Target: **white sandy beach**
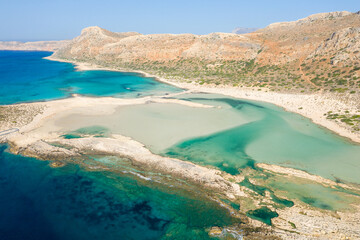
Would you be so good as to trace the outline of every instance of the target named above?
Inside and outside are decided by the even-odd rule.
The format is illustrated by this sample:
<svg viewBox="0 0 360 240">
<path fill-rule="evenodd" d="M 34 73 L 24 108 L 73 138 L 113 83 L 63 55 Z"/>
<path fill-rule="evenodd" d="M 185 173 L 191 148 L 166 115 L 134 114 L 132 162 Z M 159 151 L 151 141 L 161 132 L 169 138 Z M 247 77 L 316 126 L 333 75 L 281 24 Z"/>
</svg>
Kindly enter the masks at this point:
<svg viewBox="0 0 360 240">
<path fill-rule="evenodd" d="M 73 61 L 69 61 L 48 57 L 45 59 L 56 61 L 67 62 L 75 64 L 75 68 L 79 71 L 94 70 L 102 70 L 140 73 L 146 77 L 151 77 L 157 80 L 180 88 L 187 89 L 194 92 L 204 92 L 217 94 L 221 94 L 237 98 L 266 102 L 274 104 L 283 108 L 287 111 L 294 112 L 312 120 L 313 122 L 355 142 L 360 143 L 360 132 L 356 132 L 343 122 L 331 120 L 326 118 L 325 114 L 331 111 L 341 111 L 346 110 L 353 114 L 359 114 L 358 103 L 354 102 L 350 102 L 346 100 L 340 101 L 333 96 L 319 93 L 309 94 L 289 94 L 266 91 L 266 88 L 259 92 L 258 89 L 245 88 L 222 86 L 206 86 L 173 79 L 166 79 L 141 71 L 133 71 L 125 69 L 119 69 L 107 68 L 87 63 Z"/>
</svg>

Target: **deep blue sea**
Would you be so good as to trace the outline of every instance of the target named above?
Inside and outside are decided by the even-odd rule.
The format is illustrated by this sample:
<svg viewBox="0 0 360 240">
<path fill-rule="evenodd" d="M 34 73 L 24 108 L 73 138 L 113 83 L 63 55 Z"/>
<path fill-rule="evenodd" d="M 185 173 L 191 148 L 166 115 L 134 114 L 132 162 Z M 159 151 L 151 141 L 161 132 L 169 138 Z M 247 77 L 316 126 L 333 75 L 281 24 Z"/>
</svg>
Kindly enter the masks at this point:
<svg viewBox="0 0 360 240">
<path fill-rule="evenodd" d="M 162 95 L 168 93 L 181 91 L 180 89 L 158 82 L 151 78 L 143 78 L 139 74 L 108 71 L 75 71 L 73 64 L 47 60 L 42 58 L 52 55 L 51 52 L 11 51 L 0 51 L 0 105 L 31 101 L 48 100 L 67 97 L 73 94 L 80 94 L 90 96 L 107 96 L 131 98 L 152 95 Z"/>
</svg>

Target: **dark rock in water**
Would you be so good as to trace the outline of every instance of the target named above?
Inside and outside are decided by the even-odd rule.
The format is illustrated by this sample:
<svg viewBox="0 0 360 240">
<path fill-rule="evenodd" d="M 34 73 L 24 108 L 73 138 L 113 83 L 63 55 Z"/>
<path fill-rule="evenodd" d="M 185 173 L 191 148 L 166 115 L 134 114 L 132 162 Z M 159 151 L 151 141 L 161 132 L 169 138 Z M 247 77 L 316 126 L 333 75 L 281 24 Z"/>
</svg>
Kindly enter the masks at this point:
<svg viewBox="0 0 360 240">
<path fill-rule="evenodd" d="M 261 207 L 261 208 L 253 210 L 248 211 L 246 214 L 247 216 L 260 221 L 263 222 L 268 225 L 272 225 L 271 219 L 279 216 L 276 211 L 271 211 L 269 208 L 265 207 Z"/>
<path fill-rule="evenodd" d="M 359 11 L 354 14 L 356 14 L 360 15 L 360 11 Z"/>
</svg>

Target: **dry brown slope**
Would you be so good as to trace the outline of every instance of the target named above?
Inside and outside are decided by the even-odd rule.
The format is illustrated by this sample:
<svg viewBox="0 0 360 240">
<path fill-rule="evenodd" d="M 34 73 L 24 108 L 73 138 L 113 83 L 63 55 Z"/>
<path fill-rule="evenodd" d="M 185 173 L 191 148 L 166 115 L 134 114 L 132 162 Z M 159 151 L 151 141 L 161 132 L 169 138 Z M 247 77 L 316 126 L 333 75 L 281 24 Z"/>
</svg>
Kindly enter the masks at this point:
<svg viewBox="0 0 360 240">
<path fill-rule="evenodd" d="M 183 79 L 187 81 L 193 81 L 203 84 L 221 84 L 237 86 L 263 87 L 275 91 L 298 92 L 312 92 L 317 91 L 358 94 L 360 90 L 359 34 L 360 22 L 360 14 L 345 12 L 337 12 L 316 14 L 294 22 L 276 23 L 254 33 L 245 34 L 215 33 L 207 35 L 181 34 L 156 34 L 144 35 L 137 33 L 113 33 L 98 27 L 90 27 L 83 30 L 81 35 L 73 40 L 70 44 L 56 51 L 53 56 L 57 58 L 95 63 L 107 67 L 146 71 L 153 74 L 165 77 Z"/>
</svg>

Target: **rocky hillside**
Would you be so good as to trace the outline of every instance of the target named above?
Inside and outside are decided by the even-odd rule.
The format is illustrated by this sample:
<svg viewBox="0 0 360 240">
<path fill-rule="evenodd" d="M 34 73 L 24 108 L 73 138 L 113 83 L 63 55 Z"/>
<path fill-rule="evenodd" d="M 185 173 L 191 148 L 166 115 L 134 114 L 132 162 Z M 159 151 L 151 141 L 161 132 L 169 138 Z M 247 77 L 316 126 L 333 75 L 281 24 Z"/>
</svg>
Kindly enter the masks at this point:
<svg viewBox="0 0 360 240">
<path fill-rule="evenodd" d="M 28 42 L 8 41 L 0 41 L 0 50 L 24 50 L 45 51 L 54 51 L 68 44 L 70 41 L 66 40 L 62 40 L 64 41 L 44 41 Z"/>
<path fill-rule="evenodd" d="M 247 86 L 276 91 L 297 92 L 313 92 L 317 91 L 356 94 L 360 92 L 360 53 L 359 45 L 360 15 L 344 11 L 338 12 L 316 14 L 294 22 L 274 23 L 263 29 L 248 34 L 214 33 L 207 35 L 179 34 L 156 34 L 144 35 L 137 33 L 114 33 L 98 27 L 90 27 L 83 30 L 80 36 L 72 40 L 71 43 L 55 52 L 54 57 L 58 58 L 95 63 L 103 66 L 136 70 L 142 70 L 165 77 L 194 81 L 200 84 L 223 84 L 235 86 Z"/>
</svg>

